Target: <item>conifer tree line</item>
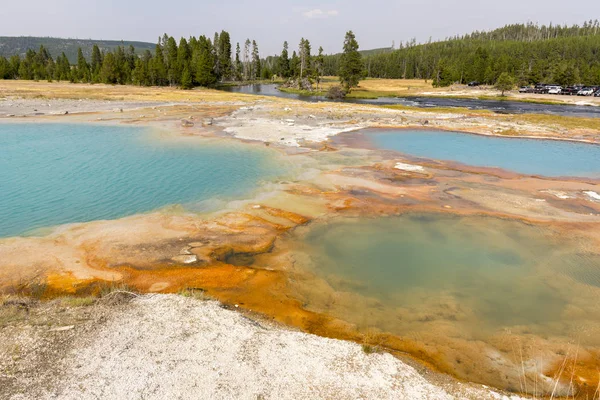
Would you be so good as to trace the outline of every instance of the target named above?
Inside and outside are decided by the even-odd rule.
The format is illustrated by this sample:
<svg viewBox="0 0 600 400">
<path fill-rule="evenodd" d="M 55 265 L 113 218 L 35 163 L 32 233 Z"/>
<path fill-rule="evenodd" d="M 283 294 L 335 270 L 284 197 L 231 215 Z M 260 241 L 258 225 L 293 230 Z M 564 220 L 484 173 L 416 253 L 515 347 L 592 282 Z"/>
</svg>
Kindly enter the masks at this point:
<svg viewBox="0 0 600 400">
<path fill-rule="evenodd" d="M 506 72 L 516 82 L 522 85 L 544 82 L 565 85 L 579 84 L 600 85 L 600 24 L 597 20 L 587 22 L 580 26 L 562 26 L 527 24 L 508 25 L 502 28 L 489 32 L 477 32 L 459 37 L 455 37 L 439 42 L 430 42 L 418 45 L 414 39 L 389 52 L 375 54 L 363 57 L 365 75 L 369 77 L 384 78 L 428 79 L 438 86 L 446 86 L 456 83 L 465 83 L 476 81 L 487 84 L 494 84 L 502 73 Z M 334 55 L 325 57 L 325 75 L 335 75 L 339 70 L 341 55 Z"/>
<path fill-rule="evenodd" d="M 269 66 L 272 73 L 281 78 L 296 78 L 312 80 L 319 84 L 324 73 L 324 61 L 325 57 L 322 46 L 317 50 L 317 54 L 311 54 L 312 50 L 312 46 L 309 40 L 302 38 L 299 43 L 297 49 L 293 49 L 290 57 L 290 46 L 286 40 L 283 44 L 282 52 L 277 56 L 268 57 L 265 61 Z"/>
<path fill-rule="evenodd" d="M 0 56 L 0 79 L 51 80 L 91 83 L 124 84 L 132 84 L 144 86 L 179 86 L 185 88 L 196 86 L 209 86 L 218 82 L 231 81 L 252 81 L 260 79 L 270 79 L 275 75 L 281 78 L 307 78 L 319 84 L 325 68 L 325 57 L 322 46 L 315 55 L 311 54 L 312 48 L 310 42 L 306 39 L 302 38 L 296 50 L 289 54 L 288 42 L 284 42 L 282 54 L 261 59 L 257 42 L 248 38 L 241 46 L 238 42 L 233 50 L 229 32 L 223 31 L 215 34 L 212 40 L 205 36 L 181 38 L 177 44 L 175 38 L 166 34 L 160 37 L 153 53 L 147 50 L 141 55 L 136 54 L 134 46 L 119 46 L 112 51 L 101 51 L 97 45 L 93 46 L 90 61 L 85 58 L 81 49 L 78 49 L 77 63 L 72 66 L 64 52 L 54 60 L 48 51 L 42 45 L 38 51 L 28 50 L 24 57 L 14 55 L 8 59 Z"/>
<path fill-rule="evenodd" d="M 271 78 L 271 70 L 262 67 L 257 43 L 248 39 L 244 44 L 243 55 L 238 42 L 233 56 L 230 36 L 228 32 L 215 33 L 213 40 L 203 35 L 199 37 L 181 38 L 178 44 L 172 36 L 164 35 L 159 39 L 154 52 L 147 50 L 141 55 L 137 55 L 133 46 L 119 46 L 112 51 L 101 51 L 97 45 L 93 47 L 90 61 L 84 57 L 80 47 L 78 51 L 77 64 L 71 65 L 64 52 L 54 60 L 48 51 L 42 45 L 38 51 L 28 50 L 24 57 L 13 55 L 8 59 L 0 56 L 0 79 L 53 80 L 93 83 L 120 84 L 132 84 L 144 86 L 179 86 L 185 88 L 196 86 L 208 86 L 220 81 L 256 80 L 262 77 Z"/>
</svg>

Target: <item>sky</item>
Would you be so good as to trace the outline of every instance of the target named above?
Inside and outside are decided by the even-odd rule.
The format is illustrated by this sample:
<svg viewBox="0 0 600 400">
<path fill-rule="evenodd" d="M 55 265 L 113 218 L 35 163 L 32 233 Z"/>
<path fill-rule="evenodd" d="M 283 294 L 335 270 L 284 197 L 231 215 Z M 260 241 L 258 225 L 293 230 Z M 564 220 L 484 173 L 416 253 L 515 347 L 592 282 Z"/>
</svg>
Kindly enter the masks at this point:
<svg viewBox="0 0 600 400">
<path fill-rule="evenodd" d="M 353 30 L 362 49 L 386 47 L 415 38 L 420 42 L 440 39 L 477 30 L 490 30 L 510 23 L 531 22 L 562 24 L 581 24 L 586 20 L 600 18 L 600 0 L 509 0 L 496 1 L 484 0 L 307 0 L 222 0 L 217 2 L 202 0 L 41 0 L 14 1 L 1 0 L 0 13 L 0 36 L 45 36 L 88 39 L 130 40 L 156 42 L 159 35 L 166 33 L 177 38 L 204 35 L 212 37 L 216 31 L 227 30 L 234 41 L 243 44 L 246 38 L 257 41 L 262 57 L 279 53 L 285 40 L 289 41 L 291 50 L 296 49 L 302 37 L 309 39 L 315 53 L 320 45 L 327 54 L 341 51 L 345 31 Z"/>
</svg>

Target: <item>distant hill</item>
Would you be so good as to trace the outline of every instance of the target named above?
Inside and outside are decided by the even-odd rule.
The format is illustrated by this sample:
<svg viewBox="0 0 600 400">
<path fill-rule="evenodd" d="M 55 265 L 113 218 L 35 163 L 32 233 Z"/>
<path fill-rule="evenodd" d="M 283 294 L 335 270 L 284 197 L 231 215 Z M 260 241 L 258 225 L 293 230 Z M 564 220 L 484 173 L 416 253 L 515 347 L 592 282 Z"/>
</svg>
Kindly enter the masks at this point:
<svg viewBox="0 0 600 400">
<path fill-rule="evenodd" d="M 581 83 L 589 85 L 600 85 L 600 20 L 585 21 L 582 25 L 540 25 L 532 23 L 507 25 L 498 29 L 482 32 L 478 31 L 460 36 L 451 37 L 444 40 L 419 44 L 414 40 L 399 45 L 396 50 L 380 51 L 374 50 L 369 54 L 363 53 L 363 60 L 368 76 L 376 78 L 396 78 L 432 80 L 434 85 L 441 86 L 475 81 L 487 84 L 494 84 L 502 73 L 507 73 L 518 85 L 527 85 L 542 82 L 550 82 L 562 85 L 571 85 Z M 325 58 L 325 75 L 336 74 L 339 69 L 340 53 Z"/>
<path fill-rule="evenodd" d="M 392 51 L 393 51 L 393 49 L 389 47 L 385 48 L 381 48 L 366 50 L 362 50 L 358 52 L 364 57 L 371 56 L 384 53 L 388 53 Z"/>
<path fill-rule="evenodd" d="M 100 49 L 106 51 L 111 50 L 121 45 L 127 47 L 132 44 L 135 48 L 137 54 L 142 53 L 146 50 L 154 52 L 155 44 L 146 42 L 128 41 L 97 40 L 85 39 L 68 39 L 45 37 L 0 37 L 0 56 L 9 57 L 16 54 L 24 56 L 28 49 L 38 51 L 41 44 L 45 47 L 55 59 L 64 52 L 69 60 L 73 65 L 77 60 L 77 51 L 80 46 L 85 57 L 90 60 L 92 48 L 94 44 L 98 45 Z"/>
</svg>

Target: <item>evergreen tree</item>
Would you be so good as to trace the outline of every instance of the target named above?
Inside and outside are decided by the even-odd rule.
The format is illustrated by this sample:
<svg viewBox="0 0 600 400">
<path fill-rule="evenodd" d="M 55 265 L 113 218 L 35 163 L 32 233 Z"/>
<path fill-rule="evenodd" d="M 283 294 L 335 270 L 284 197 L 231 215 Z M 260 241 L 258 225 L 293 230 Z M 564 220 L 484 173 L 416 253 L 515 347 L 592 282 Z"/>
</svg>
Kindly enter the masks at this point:
<svg viewBox="0 0 600 400">
<path fill-rule="evenodd" d="M 310 75 L 310 70 L 311 57 L 310 53 L 311 51 L 311 47 L 309 41 L 302 38 L 300 42 L 299 48 L 300 70 L 300 76 L 301 80 L 304 76 Z"/>
<path fill-rule="evenodd" d="M 324 72 L 324 61 L 323 48 L 319 47 L 318 51 L 318 55 L 315 57 L 314 62 L 314 76 L 317 83 L 317 91 L 319 90 L 319 86 L 321 81 L 321 78 Z"/>
<path fill-rule="evenodd" d="M 56 62 L 57 66 L 55 70 L 55 79 L 59 81 L 66 81 L 71 80 L 71 67 L 68 59 L 64 52 L 57 58 Z"/>
<path fill-rule="evenodd" d="M 148 84 L 148 73 L 147 66 L 142 59 L 137 59 L 134 68 L 132 72 L 132 80 L 133 84 L 140 86 L 144 86 Z"/>
<path fill-rule="evenodd" d="M 84 56 L 81 48 L 78 48 L 78 54 L 77 59 L 78 57 L 77 68 L 77 79 L 80 81 L 85 82 L 89 82 L 90 80 L 90 74 L 89 67 L 86 60 Z"/>
<path fill-rule="evenodd" d="M 259 78 L 261 75 L 261 63 L 257 44 L 255 40 L 253 40 L 252 43 L 252 64 L 251 68 L 252 74 L 251 79 L 255 80 Z"/>
<path fill-rule="evenodd" d="M 499 77 L 496 83 L 495 88 L 500 91 L 501 91 L 501 96 L 505 96 L 505 91 L 509 91 L 513 89 L 514 85 L 514 82 L 512 78 L 509 73 L 505 72 L 503 72 Z"/>
<path fill-rule="evenodd" d="M 231 79 L 232 75 L 232 65 L 231 61 L 232 57 L 231 42 L 229 33 L 223 30 L 219 37 L 219 46 L 218 57 L 222 80 L 227 80 Z"/>
<path fill-rule="evenodd" d="M 204 36 L 200 36 L 198 40 L 198 55 L 197 60 L 195 82 L 201 86 L 209 86 L 215 83 L 217 80 L 214 70 L 214 60 L 212 52 L 212 46 L 209 39 Z"/>
<path fill-rule="evenodd" d="M 9 61 L 10 67 L 10 71 L 12 75 L 12 79 L 18 79 L 19 77 L 19 70 L 21 62 L 21 58 L 17 55 L 14 55 L 10 57 Z"/>
<path fill-rule="evenodd" d="M 221 80 L 221 74 L 222 74 L 220 62 L 220 37 L 218 33 L 219 32 L 215 32 L 214 37 L 212 44 L 212 54 L 214 61 L 214 69 L 217 80 Z"/>
<path fill-rule="evenodd" d="M 100 73 L 100 78 L 101 82 L 108 84 L 114 84 L 118 83 L 119 78 L 119 74 L 117 62 L 115 56 L 112 52 L 108 52 L 105 56 L 103 61 L 102 66 Z"/>
<path fill-rule="evenodd" d="M 168 80 L 170 86 L 178 85 L 181 76 L 181 72 L 178 60 L 178 50 L 176 42 L 173 37 L 168 37 L 165 52 L 166 64 Z"/>
<path fill-rule="evenodd" d="M 166 67 L 164 61 L 164 56 L 161 45 L 157 44 L 155 49 L 155 53 L 150 70 L 150 74 L 153 85 L 161 86 L 165 85 L 168 81 L 167 76 L 167 72 Z"/>
<path fill-rule="evenodd" d="M 183 70 L 182 76 L 181 79 L 181 88 L 186 90 L 194 88 L 193 87 L 193 82 L 189 67 L 186 65 Z"/>
<path fill-rule="evenodd" d="M 343 51 L 340 61 L 339 77 L 344 89 L 348 92 L 353 88 L 358 86 L 359 81 L 363 74 L 363 67 L 362 58 L 358 50 L 359 46 L 352 31 L 348 31 L 345 37 Z"/>
<path fill-rule="evenodd" d="M 236 45 L 235 66 L 235 78 L 238 82 L 239 81 L 243 79 L 244 67 L 242 62 L 240 59 L 240 54 L 241 50 L 240 48 L 239 41 Z"/>
<path fill-rule="evenodd" d="M 9 61 L 3 56 L 0 56 L 0 79 L 11 79 L 10 76 L 11 76 L 10 65 Z"/>
<path fill-rule="evenodd" d="M 283 45 L 283 49 L 280 56 L 278 60 L 278 71 L 280 76 L 284 78 L 288 78 L 290 75 L 290 64 L 288 52 L 288 43 L 286 40 Z"/>
<path fill-rule="evenodd" d="M 181 38 L 179 44 L 177 58 L 178 67 L 182 70 L 182 80 L 183 78 L 183 71 L 187 66 L 188 72 L 191 76 L 190 66 L 191 60 L 191 50 L 190 46 L 185 38 Z"/>
<path fill-rule="evenodd" d="M 99 80 L 99 76 L 102 63 L 102 55 L 99 48 L 96 44 L 94 44 L 92 50 L 91 63 L 91 67 L 90 65 L 91 70 L 92 80 L 95 81 Z"/>
<path fill-rule="evenodd" d="M 290 75 L 291 77 L 295 77 L 299 76 L 300 66 L 300 61 L 295 51 L 293 51 L 292 56 L 290 60 Z"/>
<path fill-rule="evenodd" d="M 251 43 L 249 39 L 247 39 L 244 46 L 243 61 L 243 72 L 244 80 L 249 80 L 250 78 L 250 47 Z"/>
</svg>

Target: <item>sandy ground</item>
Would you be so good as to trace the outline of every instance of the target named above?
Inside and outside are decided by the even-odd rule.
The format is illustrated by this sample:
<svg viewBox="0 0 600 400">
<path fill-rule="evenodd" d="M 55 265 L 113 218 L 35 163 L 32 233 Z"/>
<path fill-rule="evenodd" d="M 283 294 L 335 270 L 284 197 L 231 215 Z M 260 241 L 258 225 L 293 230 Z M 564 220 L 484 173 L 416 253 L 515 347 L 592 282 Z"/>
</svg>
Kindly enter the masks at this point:
<svg viewBox="0 0 600 400">
<path fill-rule="evenodd" d="M 88 320 L 70 325 L 43 327 L 38 334 L 51 337 L 45 344 L 50 348 L 61 344 L 62 349 L 44 359 L 44 363 L 54 365 L 39 379 L 28 382 L 37 362 L 27 350 L 26 328 L 16 329 L 4 328 L 2 332 L 13 348 L 21 346 L 18 357 L 3 357 L 1 379 L 11 384 L 22 383 L 21 393 L 0 393 L 5 399 L 199 399 L 332 399 L 519 399 L 490 391 L 486 387 L 425 379 L 417 370 L 389 354 L 379 353 L 367 354 L 359 344 L 329 339 L 277 327 L 265 322 L 253 320 L 239 313 L 222 308 L 218 303 L 173 295 L 151 295 L 137 298 L 127 305 L 113 308 L 93 306 L 83 307 L 91 315 Z M 0 347 L 6 353 L 8 342 L 4 341 Z"/>
<path fill-rule="evenodd" d="M 88 99 L 84 100 L 56 99 L 49 100 L 39 99 L 32 99 L 10 98 L 0 100 L 0 116 L 11 117 L 33 116 L 54 115 L 62 115 L 78 113 L 87 113 L 103 111 L 114 111 L 118 112 L 128 110 L 132 110 L 156 106 L 165 104 L 158 102 L 140 102 L 103 100 L 92 100 Z M 167 104 L 171 106 L 176 104 Z"/>
</svg>

